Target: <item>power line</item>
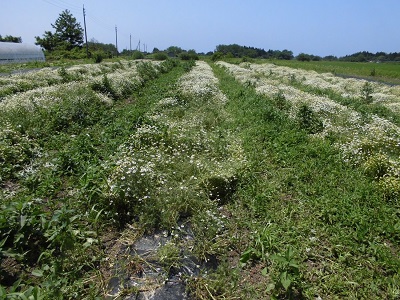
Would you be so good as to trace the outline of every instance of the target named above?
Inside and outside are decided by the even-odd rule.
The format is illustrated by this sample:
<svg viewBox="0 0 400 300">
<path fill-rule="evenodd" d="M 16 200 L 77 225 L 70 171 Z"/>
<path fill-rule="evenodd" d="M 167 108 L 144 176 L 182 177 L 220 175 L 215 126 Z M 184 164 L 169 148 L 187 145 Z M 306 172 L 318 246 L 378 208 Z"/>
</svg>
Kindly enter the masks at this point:
<svg viewBox="0 0 400 300">
<path fill-rule="evenodd" d="M 108 23 L 102 19 L 97 17 L 90 8 L 88 9 L 86 9 L 87 15 L 87 19 L 91 20 L 93 22 L 97 25 L 100 26 L 105 29 L 109 32 L 111 33 L 111 30 L 115 30 L 115 26 L 109 23 Z M 131 34 L 128 32 L 127 32 L 120 28 L 118 28 L 118 33 L 119 37 L 125 37 L 125 39 L 129 39 L 128 38 Z"/>
<path fill-rule="evenodd" d="M 105 29 L 109 30 L 111 31 L 113 27 L 114 26 L 108 25 L 110 24 L 105 24 L 104 22 L 97 18 L 92 15 L 89 14 L 91 12 L 89 11 L 90 12 L 87 15 L 88 19 L 92 20 L 94 22 L 98 25 L 104 28 Z"/>
<path fill-rule="evenodd" d="M 61 3 L 62 5 L 66 5 L 74 9 L 79 10 L 80 8 L 81 7 L 74 4 L 72 4 L 62 0 L 51 0 L 53 1 Z"/>
<path fill-rule="evenodd" d="M 64 10 L 67 9 L 72 12 L 76 14 L 80 13 L 80 8 L 79 11 L 74 8 L 68 7 L 65 6 L 65 5 L 57 3 L 52 2 L 56 0 L 49 1 L 51 0 L 43 0 L 43 1 L 56 7 L 60 8 Z"/>
</svg>

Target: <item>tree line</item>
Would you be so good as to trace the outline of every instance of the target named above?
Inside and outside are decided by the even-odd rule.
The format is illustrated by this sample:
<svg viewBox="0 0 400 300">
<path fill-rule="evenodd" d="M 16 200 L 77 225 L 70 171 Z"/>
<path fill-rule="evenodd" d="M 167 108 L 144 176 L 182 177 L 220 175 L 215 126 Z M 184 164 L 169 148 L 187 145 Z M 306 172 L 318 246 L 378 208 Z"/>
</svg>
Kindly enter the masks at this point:
<svg viewBox="0 0 400 300">
<path fill-rule="evenodd" d="M 358 62 L 366 62 L 371 61 L 378 62 L 399 61 L 400 61 L 400 52 L 396 52 L 390 53 L 380 52 L 372 53 L 365 51 L 361 51 L 363 52 L 358 52 L 351 55 L 347 55 L 339 59 L 343 61 Z"/>
<path fill-rule="evenodd" d="M 281 51 L 279 50 L 271 50 L 266 51 L 263 49 L 253 47 L 241 46 L 237 44 L 232 44 L 228 45 L 217 45 L 215 52 L 223 54 L 228 56 L 241 58 L 245 57 L 254 58 L 263 58 L 268 59 L 272 58 L 279 59 L 289 60 L 294 58 L 292 51 L 286 49 Z"/>
<path fill-rule="evenodd" d="M 295 59 L 301 61 L 338 61 L 361 62 L 368 62 L 370 61 L 377 62 L 400 61 L 400 52 L 387 53 L 383 52 L 372 53 L 365 51 L 359 52 L 341 57 L 338 57 L 331 55 L 323 57 L 316 55 L 301 53 L 296 56 L 293 56 L 293 52 L 288 50 L 269 50 L 267 51 L 263 49 L 237 45 L 239 44 L 233 44 L 229 45 L 217 45 L 215 53 L 219 53 L 226 57 L 233 57 L 242 58 L 246 57 L 253 58 L 278 59 L 290 60 Z"/>
</svg>

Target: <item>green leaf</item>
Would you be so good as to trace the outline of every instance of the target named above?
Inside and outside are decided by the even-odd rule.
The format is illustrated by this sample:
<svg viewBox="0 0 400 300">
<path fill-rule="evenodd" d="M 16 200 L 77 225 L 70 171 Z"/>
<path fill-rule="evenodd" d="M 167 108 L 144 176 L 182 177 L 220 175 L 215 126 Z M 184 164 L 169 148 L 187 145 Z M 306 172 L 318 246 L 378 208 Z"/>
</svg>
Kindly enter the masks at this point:
<svg viewBox="0 0 400 300">
<path fill-rule="evenodd" d="M 11 298 L 9 299 L 17 299 L 24 300 L 28 300 L 28 299 L 23 293 L 19 292 L 12 292 L 14 293 L 10 293 L 7 295 Z"/>
<path fill-rule="evenodd" d="M 275 289 L 275 284 L 274 283 L 270 283 L 270 285 L 269 283 L 266 289 L 267 292 L 269 292 Z"/>
<path fill-rule="evenodd" d="M 42 277 L 43 275 L 43 271 L 39 269 L 36 269 L 32 271 L 32 275 L 38 277 Z"/>
<path fill-rule="evenodd" d="M 0 249 L 4 246 L 6 241 L 8 237 L 4 238 L 4 239 L 0 241 Z"/>
<path fill-rule="evenodd" d="M 251 258 L 254 253 L 254 249 L 252 248 L 251 248 L 247 250 L 241 255 L 240 260 L 240 262 L 243 268 L 246 264 Z"/>
<path fill-rule="evenodd" d="M 289 264 L 289 268 L 290 267 L 297 269 L 299 268 L 299 266 L 295 261 L 291 261 Z"/>
<path fill-rule="evenodd" d="M 286 252 L 286 257 L 287 261 L 290 261 L 294 254 L 294 251 L 292 247 L 290 245 Z"/>
<path fill-rule="evenodd" d="M 268 268 L 266 267 L 262 270 L 261 274 L 264 276 L 266 276 L 268 273 Z"/>
<path fill-rule="evenodd" d="M 287 263 L 287 262 L 286 258 L 279 255 L 272 255 L 271 254 L 270 259 L 279 263 Z"/>
<path fill-rule="evenodd" d="M 86 242 L 83 244 L 83 248 L 85 249 L 89 247 L 94 243 L 98 241 L 97 240 L 92 238 L 87 238 Z"/>
<path fill-rule="evenodd" d="M 27 217 L 26 215 L 21 215 L 20 218 L 20 228 L 23 228 L 25 226 Z"/>
<path fill-rule="evenodd" d="M 5 296 L 7 292 L 4 287 L 0 285 L 0 297 L 4 297 Z"/>
<path fill-rule="evenodd" d="M 281 272 L 280 280 L 282 285 L 286 291 L 287 291 L 290 286 L 292 282 L 292 280 L 290 276 L 290 275 L 287 274 L 287 272 L 283 272 L 282 274 Z"/>
</svg>

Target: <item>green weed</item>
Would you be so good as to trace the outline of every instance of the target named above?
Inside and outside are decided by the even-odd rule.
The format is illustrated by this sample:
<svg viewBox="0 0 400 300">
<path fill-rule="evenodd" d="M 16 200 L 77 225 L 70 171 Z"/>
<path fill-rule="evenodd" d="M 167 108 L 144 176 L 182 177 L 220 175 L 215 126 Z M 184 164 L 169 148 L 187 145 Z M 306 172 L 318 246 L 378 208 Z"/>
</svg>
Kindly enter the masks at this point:
<svg viewBox="0 0 400 300">
<path fill-rule="evenodd" d="M 300 107 L 297 114 L 297 120 L 300 128 L 306 131 L 311 134 L 319 133 L 319 132 L 323 131 L 324 127 L 322 121 L 318 116 L 308 105 L 304 104 L 300 106 Z"/>
<path fill-rule="evenodd" d="M 369 82 L 365 82 L 365 83 L 361 90 L 361 96 L 363 101 L 368 104 L 373 102 L 373 100 L 372 93 L 374 92 L 373 88 L 370 84 Z"/>
</svg>

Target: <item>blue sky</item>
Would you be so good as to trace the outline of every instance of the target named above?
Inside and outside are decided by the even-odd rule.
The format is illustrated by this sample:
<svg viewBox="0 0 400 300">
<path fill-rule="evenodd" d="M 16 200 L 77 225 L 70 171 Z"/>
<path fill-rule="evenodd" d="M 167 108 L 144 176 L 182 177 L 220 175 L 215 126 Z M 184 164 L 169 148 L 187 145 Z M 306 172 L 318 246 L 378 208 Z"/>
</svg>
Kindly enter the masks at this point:
<svg viewBox="0 0 400 300">
<path fill-rule="evenodd" d="M 278 50 L 289 49 L 296 55 L 301 52 L 322 56 L 331 55 L 342 56 L 360 51 L 369 51 L 400 52 L 400 14 L 400 0 L 240 0 L 155 0 L 149 1 L 137 0 L 1 0 L 0 15 L 0 35 L 22 36 L 23 42 L 35 43 L 35 36 L 42 36 L 45 30 L 54 31 L 51 26 L 64 9 L 69 9 L 83 27 L 82 6 L 85 4 L 88 39 L 94 38 L 103 43 L 115 43 L 115 25 L 118 30 L 118 47 L 120 51 L 130 48 L 130 34 L 132 38 L 132 49 L 136 48 L 140 39 L 141 45 L 146 44 L 149 52 L 155 47 L 163 50 L 170 46 L 178 46 L 186 50 L 194 49 L 198 52 L 213 51 L 218 44 L 236 44 L 260 48 Z"/>
</svg>

